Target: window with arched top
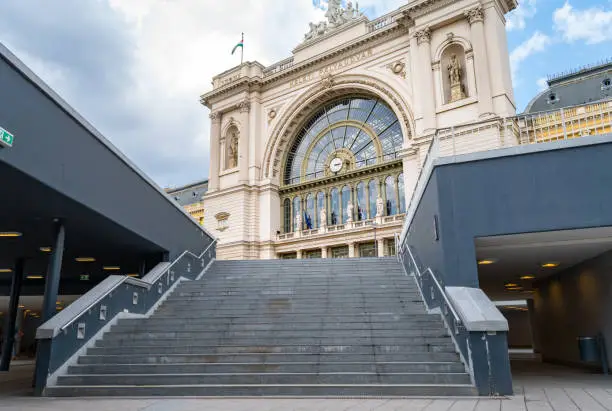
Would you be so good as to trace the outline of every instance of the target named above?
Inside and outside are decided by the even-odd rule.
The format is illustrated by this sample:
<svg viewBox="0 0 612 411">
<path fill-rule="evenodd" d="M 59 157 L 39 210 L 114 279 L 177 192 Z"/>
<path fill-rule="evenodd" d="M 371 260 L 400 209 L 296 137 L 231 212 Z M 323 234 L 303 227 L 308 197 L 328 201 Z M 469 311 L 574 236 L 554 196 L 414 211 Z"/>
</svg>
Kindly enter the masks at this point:
<svg viewBox="0 0 612 411">
<path fill-rule="evenodd" d="M 283 207 L 283 221 L 284 233 L 288 233 L 292 231 L 291 226 L 292 217 L 291 214 L 291 202 L 289 199 L 285 199 Z"/>
<path fill-rule="evenodd" d="M 398 182 L 399 204 L 399 212 L 402 213 L 406 213 L 406 207 L 405 190 L 404 175 L 402 172 L 398 177 Z"/>
<path fill-rule="evenodd" d="M 334 175 L 395 159 L 402 147 L 403 137 L 400 122 L 391 108 L 381 100 L 371 98 L 353 97 L 334 101 L 324 106 L 306 122 L 290 147 L 285 164 L 284 184 L 293 184 Z"/>
<path fill-rule="evenodd" d="M 365 186 L 365 182 L 360 182 L 356 188 L 356 200 L 357 204 L 355 206 L 357 221 L 359 221 L 367 219 L 367 203 Z"/>
<path fill-rule="evenodd" d="M 319 228 L 322 226 L 321 213 L 322 210 L 326 210 L 325 217 L 326 219 L 327 217 L 327 213 L 325 201 L 325 195 L 322 191 L 317 194 L 317 219 L 317 223 L 316 227 Z M 327 224 L 327 221 L 325 221 L 325 224 Z"/>
<path fill-rule="evenodd" d="M 302 212 L 301 199 L 302 198 L 298 196 L 294 198 L 293 203 L 293 213 L 292 220 L 293 218 L 294 231 L 299 231 L 303 230 L 303 220 L 301 212 Z"/>
<path fill-rule="evenodd" d="M 386 215 L 393 215 L 398 214 L 397 202 L 396 193 L 395 179 L 393 176 L 389 176 L 385 179 L 386 209 Z"/>
<path fill-rule="evenodd" d="M 377 206 L 376 203 L 378 195 L 378 183 L 375 179 L 371 180 L 370 181 L 368 185 L 369 189 L 369 207 L 370 209 L 369 218 L 373 218 L 376 217 L 376 210 Z"/>
<path fill-rule="evenodd" d="M 306 206 L 304 218 L 304 225 L 306 229 L 310 230 L 314 228 L 315 212 L 315 199 L 313 193 L 307 195 L 306 200 Z"/>
<path fill-rule="evenodd" d="M 329 219 L 331 225 L 336 225 L 340 223 L 339 219 L 340 217 L 339 209 L 340 207 L 339 200 L 340 202 L 339 195 L 339 191 L 337 188 L 333 188 L 330 193 L 330 214 Z"/>
<path fill-rule="evenodd" d="M 345 185 L 342 189 L 341 194 L 342 192 L 342 223 L 346 223 L 347 222 L 349 218 L 348 209 L 349 202 L 351 201 L 351 190 L 349 186 Z"/>
</svg>

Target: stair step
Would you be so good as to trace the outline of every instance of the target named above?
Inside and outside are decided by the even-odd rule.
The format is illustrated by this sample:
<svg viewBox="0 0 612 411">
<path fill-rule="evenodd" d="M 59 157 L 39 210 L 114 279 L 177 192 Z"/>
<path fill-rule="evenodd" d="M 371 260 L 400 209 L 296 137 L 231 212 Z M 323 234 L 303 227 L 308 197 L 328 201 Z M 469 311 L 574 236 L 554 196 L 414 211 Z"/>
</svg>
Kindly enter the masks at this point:
<svg viewBox="0 0 612 411">
<path fill-rule="evenodd" d="M 335 373 L 339 372 L 354 373 L 464 373 L 465 369 L 460 362 L 434 363 L 376 362 L 370 361 L 368 362 L 301 362 L 279 363 L 272 362 L 250 363 L 218 363 L 154 364 L 116 364 L 78 365 L 69 367 L 68 375 L 113 374 L 127 375 L 132 374 L 208 374 L 273 373 Z"/>
<path fill-rule="evenodd" d="M 449 341 L 442 344 L 428 344 L 397 345 L 399 344 L 374 346 L 370 344 L 362 345 L 357 344 L 347 345 L 320 344 L 316 345 L 249 345 L 245 346 L 237 345 L 210 345 L 168 346 L 150 347 L 133 345 L 129 346 L 101 346 L 88 348 L 87 355 L 115 355 L 119 354 L 134 355 L 141 355 L 148 352 L 164 355 L 171 354 L 198 354 L 202 355 L 213 354 L 227 354 L 248 353 L 255 354 L 288 353 L 298 354 L 311 353 L 376 353 L 374 354 L 419 353 L 425 352 L 432 353 L 456 353 L 454 345 Z"/>
<path fill-rule="evenodd" d="M 58 377 L 57 385 L 84 385 L 88 386 L 105 385 L 175 385 L 198 384 L 349 384 L 470 384 L 470 378 L 465 372 L 461 373 L 367 373 L 357 373 L 333 372 L 329 373 L 235 373 L 224 374 L 218 373 L 194 374 L 185 373 L 173 374 L 117 374 L 65 375 Z"/>
<path fill-rule="evenodd" d="M 426 352 L 386 354 L 380 353 L 375 354 L 371 349 L 370 353 L 354 354 L 331 353 L 327 354 L 313 353 L 309 354 L 275 353 L 207 354 L 161 354 L 154 352 L 148 354 L 128 355 L 124 354 L 116 355 L 86 355 L 79 358 L 79 364 L 83 365 L 100 364 L 178 364 L 201 363 L 259 363 L 269 361 L 275 363 L 316 362 L 323 363 L 366 362 L 373 358 L 379 362 L 404 362 L 408 363 L 423 362 L 458 362 L 458 356 L 454 353 L 430 353 Z"/>
</svg>

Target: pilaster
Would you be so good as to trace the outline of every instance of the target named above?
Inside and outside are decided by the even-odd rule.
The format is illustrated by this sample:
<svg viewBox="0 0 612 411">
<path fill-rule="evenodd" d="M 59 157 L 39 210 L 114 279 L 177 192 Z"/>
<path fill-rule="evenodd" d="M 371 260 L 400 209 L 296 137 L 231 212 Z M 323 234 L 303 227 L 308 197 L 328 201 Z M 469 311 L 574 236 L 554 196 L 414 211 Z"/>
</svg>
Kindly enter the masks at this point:
<svg viewBox="0 0 612 411">
<path fill-rule="evenodd" d="M 211 149 L 210 154 L 210 167 L 208 191 L 215 191 L 219 189 L 220 158 L 220 136 L 221 114 L 217 112 L 211 112 L 209 116 L 211 123 L 210 145 Z"/>
<path fill-rule="evenodd" d="M 250 120 L 251 103 L 249 99 L 246 99 L 239 104 L 239 106 L 241 127 L 239 145 L 239 162 L 238 160 L 239 168 L 239 182 L 243 184 L 249 184 L 249 142 Z"/>
<path fill-rule="evenodd" d="M 422 101 L 422 106 L 423 124 L 424 132 L 435 129 L 436 123 L 435 93 L 433 79 L 431 52 L 431 30 L 427 27 L 418 31 L 413 34 L 413 39 L 415 39 L 418 50 L 418 57 L 419 75 L 417 78 L 421 85 L 420 90 L 419 97 Z"/>
<path fill-rule="evenodd" d="M 476 78 L 476 85 L 477 89 L 479 112 L 481 118 L 493 114 L 493 110 L 490 73 L 484 26 L 484 20 L 485 16 L 481 5 L 464 12 L 465 17 L 467 18 L 471 29 L 471 39 L 473 47 Z"/>
</svg>

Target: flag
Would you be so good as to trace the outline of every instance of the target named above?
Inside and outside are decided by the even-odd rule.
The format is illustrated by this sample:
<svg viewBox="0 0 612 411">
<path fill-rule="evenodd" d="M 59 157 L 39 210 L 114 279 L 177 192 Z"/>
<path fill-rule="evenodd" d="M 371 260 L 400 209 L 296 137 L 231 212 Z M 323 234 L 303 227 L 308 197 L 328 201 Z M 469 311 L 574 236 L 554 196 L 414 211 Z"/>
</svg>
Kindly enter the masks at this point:
<svg viewBox="0 0 612 411">
<path fill-rule="evenodd" d="M 233 48 L 232 52 L 232 56 L 239 47 L 243 49 L 244 47 L 244 40 L 242 40 Z"/>
</svg>

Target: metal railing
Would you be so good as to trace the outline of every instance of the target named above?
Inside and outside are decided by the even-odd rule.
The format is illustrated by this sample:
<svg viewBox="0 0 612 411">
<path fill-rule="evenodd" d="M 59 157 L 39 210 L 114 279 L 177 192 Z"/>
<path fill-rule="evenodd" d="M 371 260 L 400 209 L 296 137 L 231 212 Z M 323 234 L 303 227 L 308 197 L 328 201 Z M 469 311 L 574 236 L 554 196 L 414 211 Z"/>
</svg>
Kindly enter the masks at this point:
<svg viewBox="0 0 612 411">
<path fill-rule="evenodd" d="M 397 246 L 397 255 L 406 275 L 410 275 L 414 276 L 418 288 L 429 311 L 439 309 L 445 324 L 454 342 L 465 365 L 469 366 L 468 360 L 470 356 L 468 339 L 469 333 L 465 326 L 463 321 L 450 301 L 443 285 L 434 272 L 429 268 L 421 270 L 408 244 L 399 243 Z"/>
<path fill-rule="evenodd" d="M 123 276 L 110 276 L 38 328 L 36 334 L 36 339 L 40 341 L 51 341 L 49 364 L 43 368 L 50 374 L 55 373 L 93 337 L 110 325 L 112 320 L 120 314 L 125 314 L 145 316 L 155 309 L 163 295 L 177 284 L 181 278 L 195 280 L 215 258 L 217 240 L 213 240 L 201 254 L 197 255 L 190 251 L 185 251 L 171 263 L 160 263 L 144 277 L 140 279 Z"/>
</svg>

